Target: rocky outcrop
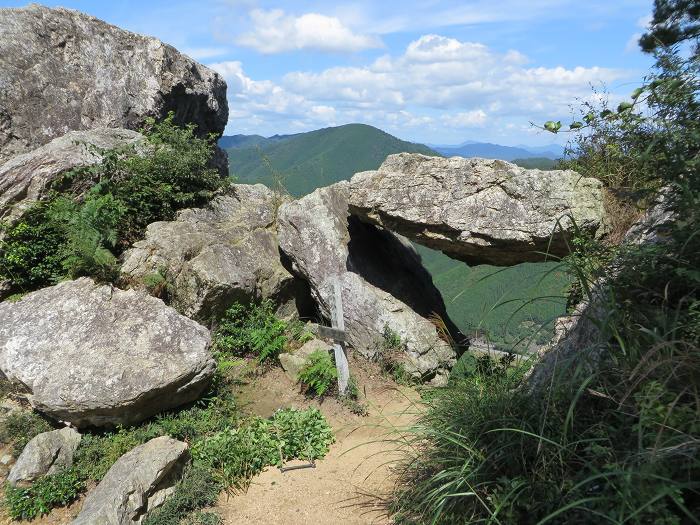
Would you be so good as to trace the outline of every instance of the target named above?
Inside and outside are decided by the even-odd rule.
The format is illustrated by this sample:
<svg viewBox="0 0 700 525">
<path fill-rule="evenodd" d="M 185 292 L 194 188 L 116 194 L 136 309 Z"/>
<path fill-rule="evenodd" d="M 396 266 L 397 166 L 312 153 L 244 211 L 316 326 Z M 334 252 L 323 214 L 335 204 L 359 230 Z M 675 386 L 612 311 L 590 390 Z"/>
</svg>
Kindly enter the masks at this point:
<svg viewBox="0 0 700 525">
<path fill-rule="evenodd" d="M 351 212 L 364 220 L 404 235 L 424 245 L 471 264 L 487 263 L 499 265 L 512 265 L 522 262 L 542 260 L 545 252 L 559 257 L 568 253 L 567 243 L 574 230 L 572 216 L 579 229 L 596 235 L 604 230 L 603 187 L 596 179 L 582 177 L 573 171 L 546 171 L 525 169 L 500 160 L 428 157 L 423 155 L 403 153 L 389 156 L 378 170 L 356 174 L 350 182 L 348 197 Z"/>
<path fill-rule="evenodd" d="M 314 299 L 324 317 L 331 319 L 335 282 L 340 284 L 346 328 L 350 345 L 367 356 L 374 356 L 381 349 L 383 332 L 388 329 L 400 336 L 406 347 L 405 368 L 417 377 L 442 381 L 455 359 L 455 352 L 439 335 L 429 316 L 436 314 L 449 321 L 440 295 L 410 244 L 389 232 L 359 221 L 348 215 L 348 184 L 344 182 L 318 190 L 298 200 L 283 204 L 280 209 L 278 231 L 280 246 L 291 262 L 293 271 L 308 281 Z"/>
<path fill-rule="evenodd" d="M 15 157 L 0 166 L 0 220 L 12 222 L 18 218 L 35 202 L 42 199 L 50 189 L 65 189 L 60 184 L 60 177 L 70 170 L 99 163 L 102 159 L 99 150 L 112 149 L 136 143 L 143 138 L 138 132 L 122 129 L 99 128 L 87 131 L 76 131 L 70 132 L 30 152 Z"/>
<path fill-rule="evenodd" d="M 73 521 L 73 525 L 137 525 L 143 522 L 148 512 L 161 505 L 174 490 L 174 486 L 180 478 L 189 458 L 188 444 L 166 437 L 159 437 L 131 450 L 116 461 L 96 488 L 87 495 L 77 518 Z"/>
<path fill-rule="evenodd" d="M 195 62 L 172 47 L 154 38 L 131 33 L 77 11 L 31 5 L 24 8 L 0 8 L 0 164 L 15 155 L 30 151 L 70 131 L 106 127 L 139 129 L 147 117 L 161 118 L 173 110 L 177 123 L 195 123 L 201 137 L 211 133 L 222 134 L 228 118 L 225 82 L 217 73 Z"/>
<path fill-rule="evenodd" d="M 281 263 L 275 228 L 277 208 L 281 204 L 280 197 L 264 186 L 260 185 L 234 185 L 226 194 L 215 199 L 207 208 L 182 210 L 175 221 L 157 222 L 148 226 L 145 239 L 137 243 L 123 255 L 122 278 L 136 287 L 151 275 L 158 273 L 166 280 L 170 303 L 184 314 L 195 319 L 205 320 L 220 315 L 234 302 L 250 302 L 269 298 L 278 306 L 280 315 L 287 316 L 296 311 L 296 303 L 306 292 L 306 288 L 285 269 Z"/>
<path fill-rule="evenodd" d="M 29 441 L 9 473 L 8 480 L 10 484 L 14 485 L 34 482 L 41 477 L 48 474 L 53 474 L 71 466 L 73 462 L 73 456 L 81 440 L 81 435 L 72 428 L 64 428 L 59 430 L 41 433 Z"/>
<path fill-rule="evenodd" d="M 160 300 L 135 290 L 123 291 L 108 285 L 97 285 L 87 277 L 30 293 L 17 302 L 0 302 L 0 370 L 8 379 L 22 383 L 30 391 L 29 400 L 35 408 L 55 419 L 67 421 L 77 426 L 110 426 L 133 424 L 157 413 L 197 399 L 214 373 L 215 363 L 209 351 L 210 336 L 205 328 L 168 307 Z"/>
</svg>

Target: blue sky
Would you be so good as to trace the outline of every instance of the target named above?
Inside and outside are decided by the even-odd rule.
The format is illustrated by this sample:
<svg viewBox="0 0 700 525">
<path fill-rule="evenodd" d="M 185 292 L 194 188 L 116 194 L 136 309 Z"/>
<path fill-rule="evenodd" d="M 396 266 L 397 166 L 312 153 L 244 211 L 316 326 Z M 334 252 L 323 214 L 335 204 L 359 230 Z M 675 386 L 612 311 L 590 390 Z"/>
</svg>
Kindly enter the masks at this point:
<svg viewBox="0 0 700 525">
<path fill-rule="evenodd" d="M 605 87 L 614 102 L 634 91 L 653 61 L 638 51 L 635 42 L 648 21 L 653 0 L 375 0 L 349 1 L 185 0 L 117 1 L 60 0 L 41 3 L 81 10 L 124 28 L 161 39 L 221 73 L 228 80 L 230 116 L 226 134 L 245 133 L 293 133 L 352 122 L 370 123 L 404 139 L 435 144 L 452 144 L 470 140 L 535 145 L 552 142 L 553 136 L 533 129 L 529 123 L 555 119 L 569 120 L 571 105 L 594 96 L 590 86 Z M 27 2 L 4 1 L 2 7 L 22 6 Z"/>
</svg>

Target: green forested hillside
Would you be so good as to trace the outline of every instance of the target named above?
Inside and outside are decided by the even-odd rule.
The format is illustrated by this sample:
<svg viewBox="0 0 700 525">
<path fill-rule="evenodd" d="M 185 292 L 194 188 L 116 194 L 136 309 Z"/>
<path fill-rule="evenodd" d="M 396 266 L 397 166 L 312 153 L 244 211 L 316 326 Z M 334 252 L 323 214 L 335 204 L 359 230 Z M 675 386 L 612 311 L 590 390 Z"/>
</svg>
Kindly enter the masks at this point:
<svg viewBox="0 0 700 525">
<path fill-rule="evenodd" d="M 241 136 L 222 138 L 221 146 L 228 151 L 230 171 L 240 183 L 256 183 L 273 184 L 275 177 L 280 175 L 284 187 L 294 196 L 302 196 L 320 187 L 351 178 L 353 174 L 360 171 L 376 169 L 390 153 L 415 152 L 430 155 L 438 155 L 426 146 L 403 141 L 371 126 L 360 124 L 350 124 L 310 132 L 267 139 L 231 140 Z"/>
<path fill-rule="evenodd" d="M 443 296 L 450 316 L 460 329 L 473 334 L 475 330 L 488 334 L 492 341 L 502 345 L 511 345 L 522 338 L 543 341 L 547 336 L 539 327 L 563 313 L 565 306 L 564 291 L 568 282 L 562 271 L 552 271 L 556 264 L 527 264 L 505 269 L 489 266 L 469 267 L 438 252 L 417 245 L 425 265 Z M 371 126 L 359 124 L 352 124 L 293 135 L 268 137 L 239 135 L 223 137 L 218 144 L 229 153 L 230 172 L 242 183 L 262 183 L 271 186 L 279 179 L 290 194 L 298 197 L 341 180 L 349 180 L 356 172 L 377 169 L 389 154 L 401 152 L 416 152 L 432 155 L 438 154 L 426 146 L 403 141 Z M 525 159 L 521 164 L 529 168 L 532 159 Z M 549 163 L 537 163 L 537 167 L 548 168 Z"/>
<path fill-rule="evenodd" d="M 527 263 L 505 268 L 483 265 L 471 267 L 453 260 L 441 253 L 416 245 L 425 266 L 431 273 L 434 283 L 443 296 L 449 315 L 466 335 L 487 334 L 490 340 L 504 349 L 523 351 L 528 347 L 546 342 L 551 336 L 552 321 L 563 313 L 566 307 L 566 296 L 569 280 L 559 263 Z"/>
</svg>

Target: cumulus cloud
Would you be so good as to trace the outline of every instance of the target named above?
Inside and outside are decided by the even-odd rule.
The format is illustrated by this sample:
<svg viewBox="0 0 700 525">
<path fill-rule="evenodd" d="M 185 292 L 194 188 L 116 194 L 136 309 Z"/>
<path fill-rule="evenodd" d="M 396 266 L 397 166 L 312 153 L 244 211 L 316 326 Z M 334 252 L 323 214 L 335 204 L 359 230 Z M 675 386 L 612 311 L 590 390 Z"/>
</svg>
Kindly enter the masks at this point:
<svg viewBox="0 0 700 525">
<path fill-rule="evenodd" d="M 255 9 L 250 14 L 253 30 L 239 36 L 237 40 L 238 44 L 252 48 L 262 53 L 268 54 L 307 49 L 330 52 L 354 52 L 383 46 L 381 40 L 374 36 L 355 33 L 337 18 L 316 13 L 309 13 L 299 16 L 288 15 L 282 9 L 265 10 Z"/>
<path fill-rule="evenodd" d="M 250 79 L 244 72 L 241 62 L 226 62 L 212 65 L 229 81 L 231 107 L 238 110 L 231 116 L 240 123 L 243 111 L 252 118 L 265 118 L 270 115 L 271 123 L 285 119 L 303 128 L 359 121 L 370 123 L 405 136 L 407 129 L 433 130 L 497 127 L 519 120 L 524 122 L 569 114 L 569 104 L 589 96 L 591 84 L 609 83 L 624 77 L 626 72 L 598 67 L 544 67 L 531 65 L 527 57 L 517 51 L 498 52 L 480 43 L 468 42 L 437 35 L 425 35 L 412 42 L 397 56 L 385 55 L 365 65 L 328 68 L 317 72 L 299 71 L 289 73 L 277 82 Z"/>
</svg>

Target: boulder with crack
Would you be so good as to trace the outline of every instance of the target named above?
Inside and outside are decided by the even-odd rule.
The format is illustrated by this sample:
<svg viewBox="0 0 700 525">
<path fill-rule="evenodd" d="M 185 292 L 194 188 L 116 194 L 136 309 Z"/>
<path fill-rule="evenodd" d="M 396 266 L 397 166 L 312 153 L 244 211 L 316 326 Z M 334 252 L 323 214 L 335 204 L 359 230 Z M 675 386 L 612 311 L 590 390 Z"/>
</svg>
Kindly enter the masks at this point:
<svg viewBox="0 0 700 525">
<path fill-rule="evenodd" d="M 148 225 L 145 239 L 138 242 L 123 255 L 122 278 L 138 288 L 153 274 L 163 279 L 172 305 L 185 315 L 204 321 L 221 314 L 234 302 L 250 302 L 269 298 L 278 306 L 280 315 L 288 316 L 294 313 L 306 290 L 304 284 L 289 273 L 281 263 L 275 228 L 277 210 L 281 198 L 263 185 L 234 185 L 226 194 L 215 199 L 207 208 L 182 210 L 175 221 L 159 222 Z"/>
<path fill-rule="evenodd" d="M 66 189 L 61 186 L 60 177 L 73 169 L 98 164 L 102 159 L 100 150 L 114 149 L 138 143 L 143 139 L 142 135 L 136 132 L 124 129 L 97 128 L 91 130 L 70 132 L 28 153 L 17 155 L 0 166 L 0 220 L 13 223 L 32 205 L 46 196 L 50 189 Z"/>
<path fill-rule="evenodd" d="M 430 248 L 443 251 L 448 256 L 473 264 L 486 263 L 505 266 L 523 262 L 543 260 L 545 252 L 557 256 L 567 255 L 568 243 L 576 228 L 594 235 L 600 235 L 605 229 L 602 183 L 596 179 L 583 177 L 572 171 L 546 171 L 525 169 L 501 160 L 429 157 L 424 155 L 403 153 L 389 156 L 377 171 L 357 173 L 351 180 L 348 195 L 350 212 L 367 221 L 403 235 Z"/>
<path fill-rule="evenodd" d="M 98 285 L 88 278 L 81 278 L 30 293 L 17 302 L 0 302 L 0 374 L 27 387 L 31 404 L 38 410 L 55 419 L 69 422 L 76 426 L 113 426 L 133 424 L 157 413 L 197 399 L 213 376 L 216 366 L 209 350 L 210 334 L 204 327 L 181 315 L 158 299 L 136 290 L 123 291 L 108 285 Z"/>
<path fill-rule="evenodd" d="M 77 518 L 73 521 L 73 525 L 95 525 L 99 524 L 120 525 L 137 525 L 143 522 L 148 512 L 161 505 L 175 491 L 175 485 L 180 478 L 189 459 L 188 444 L 163 435 L 133 449 L 118 459 L 112 466 L 97 487 L 87 495 Z"/>
<path fill-rule="evenodd" d="M 140 129 L 148 117 L 159 119 L 174 111 L 176 124 L 195 123 L 200 136 L 222 133 L 228 119 L 226 84 L 221 76 L 157 39 L 129 32 L 77 11 L 60 8 L 53 9 L 33 4 L 26 8 L 0 8 L 0 164 L 15 155 L 30 151 L 70 131 L 106 127 Z"/>
<path fill-rule="evenodd" d="M 335 282 L 340 286 L 346 327 L 350 345 L 366 356 L 375 356 L 382 349 L 382 335 L 387 329 L 399 336 L 405 345 L 404 366 L 408 372 L 425 380 L 432 379 L 437 383 L 442 382 L 455 360 L 455 351 L 440 335 L 429 317 L 435 314 L 441 316 L 450 325 L 442 299 L 414 249 L 404 239 L 374 226 L 360 222 L 348 214 L 348 183 L 343 182 L 320 189 L 300 199 L 281 205 L 279 216 L 279 240 L 281 248 L 291 261 L 293 270 L 310 283 L 311 293 L 323 316 L 331 318 Z"/>
<path fill-rule="evenodd" d="M 8 482 L 13 485 L 22 484 L 30 484 L 45 475 L 53 474 L 72 466 L 74 454 L 81 440 L 81 436 L 75 429 L 67 428 L 41 433 L 30 440 L 25 447 L 10 472 L 8 478 Z"/>
</svg>

